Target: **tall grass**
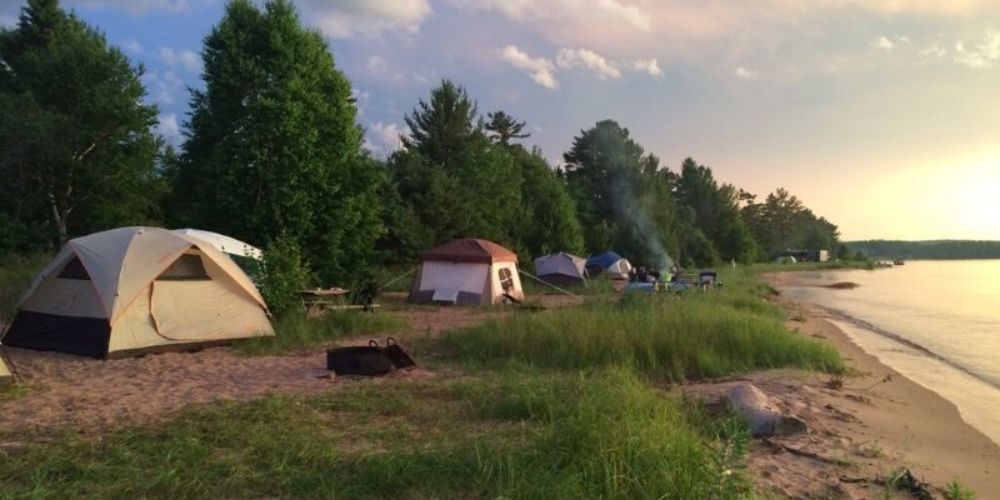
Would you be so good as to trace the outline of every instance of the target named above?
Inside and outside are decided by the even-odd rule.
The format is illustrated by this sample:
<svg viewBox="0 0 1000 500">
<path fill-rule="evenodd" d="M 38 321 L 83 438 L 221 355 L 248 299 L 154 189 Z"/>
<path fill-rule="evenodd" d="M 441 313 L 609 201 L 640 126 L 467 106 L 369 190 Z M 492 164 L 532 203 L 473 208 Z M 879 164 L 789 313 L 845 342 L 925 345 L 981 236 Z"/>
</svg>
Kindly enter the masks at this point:
<svg viewBox="0 0 1000 500">
<path fill-rule="evenodd" d="M 436 384 L 417 382 L 361 386 L 313 398 L 272 397 L 252 403 L 227 403 L 185 413 L 171 422 L 117 433 L 100 440 L 86 440 L 67 434 L 65 440 L 14 454 L 1 449 L 0 491 L 12 497 L 179 498 L 192 497 L 450 498 L 734 498 L 747 492 L 742 455 L 728 455 L 724 450 L 745 449 L 746 431 L 737 425 L 720 432 L 674 402 L 663 398 L 628 371 L 615 369 L 588 373 L 539 375 L 521 370 L 504 372 L 494 379 Z"/>
<path fill-rule="evenodd" d="M 44 266 L 50 260 L 51 256 L 44 254 L 34 254 L 26 256 L 10 255 L 0 257 L 0 324 L 5 323 L 13 318 L 17 304 L 33 278 Z"/>
<path fill-rule="evenodd" d="M 235 344 L 235 351 L 247 355 L 273 355 L 322 346 L 341 338 L 356 335 L 368 335 L 401 330 L 407 326 L 405 320 L 396 316 L 384 314 L 373 314 L 360 311 L 350 310 L 346 311 L 330 311 L 318 317 L 309 317 L 301 313 L 289 313 L 274 321 L 275 337 L 257 337 Z"/>
<path fill-rule="evenodd" d="M 457 358 L 479 362 L 519 360 L 542 367 L 565 369 L 584 369 L 596 366 L 622 366 L 635 368 L 639 373 L 675 381 L 693 378 L 714 377 L 764 368 L 793 367 L 840 372 L 843 366 L 836 349 L 789 332 L 784 326 L 782 311 L 756 296 L 759 291 L 748 276 L 733 273 L 722 289 L 708 293 L 694 292 L 680 299 L 653 296 L 628 295 L 616 304 L 591 303 L 583 307 L 551 311 L 544 314 L 520 315 L 493 321 L 448 335 L 444 340 L 445 345 Z"/>
</svg>

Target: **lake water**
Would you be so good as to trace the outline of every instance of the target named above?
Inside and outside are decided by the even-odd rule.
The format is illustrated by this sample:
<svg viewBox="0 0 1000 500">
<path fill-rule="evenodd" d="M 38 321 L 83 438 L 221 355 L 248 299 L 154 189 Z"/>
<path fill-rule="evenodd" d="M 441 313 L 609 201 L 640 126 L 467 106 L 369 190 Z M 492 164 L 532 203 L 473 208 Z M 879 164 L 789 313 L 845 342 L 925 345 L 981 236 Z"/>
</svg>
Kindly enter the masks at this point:
<svg viewBox="0 0 1000 500">
<path fill-rule="evenodd" d="M 837 324 L 863 349 L 912 380 L 936 392 L 956 404 L 965 420 L 1000 444 L 1000 260 L 984 261 L 910 261 L 901 266 L 873 271 L 852 270 L 802 273 L 813 284 L 830 284 L 838 282 L 852 282 L 861 285 L 853 289 L 833 289 L 815 286 L 787 287 L 784 294 L 792 300 L 814 304 L 830 310 Z"/>
</svg>

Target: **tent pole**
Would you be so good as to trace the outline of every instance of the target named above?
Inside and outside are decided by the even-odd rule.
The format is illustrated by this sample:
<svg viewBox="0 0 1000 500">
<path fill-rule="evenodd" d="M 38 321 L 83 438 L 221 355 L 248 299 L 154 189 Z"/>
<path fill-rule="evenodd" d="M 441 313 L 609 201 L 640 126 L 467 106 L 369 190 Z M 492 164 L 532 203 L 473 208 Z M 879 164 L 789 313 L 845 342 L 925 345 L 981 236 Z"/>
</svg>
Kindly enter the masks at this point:
<svg viewBox="0 0 1000 500">
<path fill-rule="evenodd" d="M 520 273 L 530 278 L 554 289 L 561 292 L 576 298 L 582 298 L 578 295 L 564 289 L 547 282 L 524 271 L 519 269 Z"/>
<path fill-rule="evenodd" d="M 407 276 L 415 271 L 418 267 L 413 267 L 405 273 L 399 276 L 386 283 L 378 288 L 378 291 L 380 291 L 399 280 Z"/>
</svg>

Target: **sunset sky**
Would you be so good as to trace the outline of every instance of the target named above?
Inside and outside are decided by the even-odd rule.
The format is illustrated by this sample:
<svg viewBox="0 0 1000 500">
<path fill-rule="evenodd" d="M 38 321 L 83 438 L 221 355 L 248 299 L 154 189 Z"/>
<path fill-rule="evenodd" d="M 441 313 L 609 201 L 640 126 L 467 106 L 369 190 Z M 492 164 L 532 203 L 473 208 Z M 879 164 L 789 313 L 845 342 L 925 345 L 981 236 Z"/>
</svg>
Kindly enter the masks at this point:
<svg viewBox="0 0 1000 500">
<path fill-rule="evenodd" d="M 556 164 L 574 136 L 603 118 L 614 118 L 671 169 L 688 155 L 713 168 L 716 177 L 762 196 L 784 186 L 817 212 L 839 225 L 844 239 L 887 238 L 910 239 L 1000 239 L 1000 1 L 862 0 L 297 0 L 304 22 L 326 35 L 338 65 L 354 84 L 370 149 L 383 156 L 398 146 L 398 134 L 406 132 L 402 117 L 444 77 L 465 85 L 483 113 L 500 109 L 528 122 L 532 135 L 525 143 L 539 145 Z M 223 13 L 223 0 L 64 0 L 80 17 L 105 32 L 109 40 L 145 66 L 149 100 L 160 106 L 160 132 L 177 143 L 187 112 L 188 87 L 200 87 L 200 43 Z M 0 25 L 15 24 L 22 0 L 0 0 Z"/>
</svg>

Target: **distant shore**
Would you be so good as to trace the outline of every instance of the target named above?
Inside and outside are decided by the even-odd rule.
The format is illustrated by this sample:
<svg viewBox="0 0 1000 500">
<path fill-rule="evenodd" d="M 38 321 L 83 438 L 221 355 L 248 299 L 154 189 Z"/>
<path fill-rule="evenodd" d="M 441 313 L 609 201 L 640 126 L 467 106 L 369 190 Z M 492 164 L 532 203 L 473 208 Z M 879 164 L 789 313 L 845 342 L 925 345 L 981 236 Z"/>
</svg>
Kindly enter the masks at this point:
<svg viewBox="0 0 1000 500">
<path fill-rule="evenodd" d="M 859 375 L 844 378 L 847 396 L 862 403 L 849 405 L 858 422 L 844 422 L 844 430 L 868 441 L 878 443 L 878 453 L 873 453 L 876 465 L 908 468 L 920 479 L 940 487 L 955 479 L 976 491 L 980 498 L 995 498 L 1000 493 L 997 489 L 997 476 L 1000 472 L 1000 447 L 985 435 L 963 420 L 957 407 L 945 398 L 909 379 L 866 352 L 830 320 L 830 316 L 819 307 L 798 303 L 779 297 L 779 302 L 797 313 L 789 325 L 805 335 L 824 339 L 839 350 L 842 356 Z M 764 274 L 763 281 L 780 291 L 787 287 L 806 285 L 803 278 L 792 271 Z"/>
</svg>

